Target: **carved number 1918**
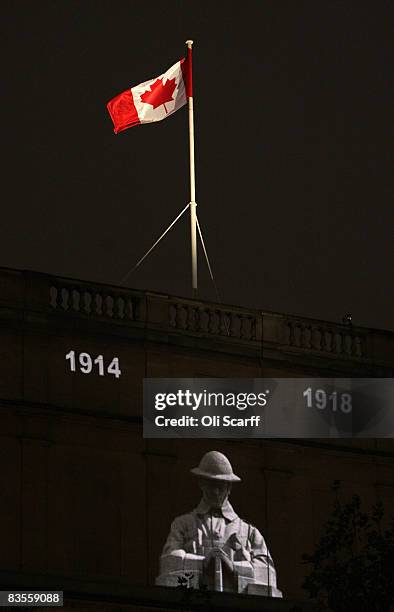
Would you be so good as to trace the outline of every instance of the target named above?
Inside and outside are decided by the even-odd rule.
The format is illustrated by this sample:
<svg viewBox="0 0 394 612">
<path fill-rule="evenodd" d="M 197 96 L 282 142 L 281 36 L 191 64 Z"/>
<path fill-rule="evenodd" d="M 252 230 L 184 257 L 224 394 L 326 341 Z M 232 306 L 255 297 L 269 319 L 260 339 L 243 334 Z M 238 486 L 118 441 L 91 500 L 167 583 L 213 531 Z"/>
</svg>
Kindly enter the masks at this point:
<svg viewBox="0 0 394 612">
<path fill-rule="evenodd" d="M 84 374 L 90 374 L 93 370 L 93 365 L 97 366 L 98 374 L 103 377 L 106 374 L 113 375 L 118 379 L 121 374 L 121 371 L 119 367 L 119 361 L 118 357 L 114 357 L 105 370 L 105 367 L 103 355 L 99 355 L 93 360 L 91 356 L 85 352 L 83 352 L 78 355 L 78 366 L 80 371 Z M 75 372 L 77 367 L 76 358 L 76 354 L 73 349 L 66 354 L 65 358 L 69 363 L 71 372 Z"/>
</svg>

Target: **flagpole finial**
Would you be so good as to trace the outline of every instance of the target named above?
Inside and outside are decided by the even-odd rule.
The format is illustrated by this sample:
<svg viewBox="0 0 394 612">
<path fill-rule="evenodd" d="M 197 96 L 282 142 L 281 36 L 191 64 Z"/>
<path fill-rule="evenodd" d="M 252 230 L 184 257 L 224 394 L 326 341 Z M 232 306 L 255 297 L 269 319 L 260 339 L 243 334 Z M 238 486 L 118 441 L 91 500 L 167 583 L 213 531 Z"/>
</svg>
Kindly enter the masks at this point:
<svg viewBox="0 0 394 612">
<path fill-rule="evenodd" d="M 185 41 L 189 49 L 190 48 L 191 48 L 193 44 L 194 41 L 189 39 L 190 40 L 187 40 Z"/>
</svg>

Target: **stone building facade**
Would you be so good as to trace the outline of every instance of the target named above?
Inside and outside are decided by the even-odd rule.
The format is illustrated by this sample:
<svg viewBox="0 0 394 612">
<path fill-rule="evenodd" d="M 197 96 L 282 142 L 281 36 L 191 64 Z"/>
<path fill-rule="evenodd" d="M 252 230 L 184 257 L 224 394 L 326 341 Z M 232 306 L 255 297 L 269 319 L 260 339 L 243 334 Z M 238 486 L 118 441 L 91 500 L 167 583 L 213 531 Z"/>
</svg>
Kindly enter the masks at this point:
<svg viewBox="0 0 394 612">
<path fill-rule="evenodd" d="M 197 464 L 203 453 L 213 448 L 212 440 L 144 440 L 142 436 L 142 382 L 145 377 L 393 377 L 394 362 L 394 333 L 212 303 L 15 270 L 0 269 L 0 482 L 2 497 L 0 508 L 0 582 L 3 588 L 62 588 L 68 595 L 68 606 L 74 610 L 165 609 L 166 597 L 176 609 L 180 591 L 154 587 L 160 553 L 172 518 L 191 509 L 198 495 L 195 483 L 188 475 L 190 467 Z M 290 601 L 306 599 L 301 586 L 306 570 L 300 559 L 303 553 L 312 550 L 333 505 L 332 481 L 341 480 L 344 499 L 358 492 L 367 508 L 380 499 L 389 513 L 394 507 L 394 445 L 392 439 L 282 440 L 215 440 L 214 448 L 227 455 L 243 480 L 242 489 L 234 489 L 232 500 L 239 514 L 263 531 L 276 564 L 279 586 L 286 599 L 275 610 L 292 610 Z M 223 600 L 229 595 L 217 593 L 210 600 L 211 609 L 270 609 L 271 601 L 256 603 L 254 598 Z M 79 355 L 88 354 L 93 364 L 90 372 L 81 372 Z M 114 357 L 119 358 L 120 377 L 106 372 Z M 192 594 L 187 609 L 199 609 L 198 593 Z M 78 363 L 72 371 L 72 351 Z M 105 369 L 102 375 L 99 356 Z"/>
</svg>

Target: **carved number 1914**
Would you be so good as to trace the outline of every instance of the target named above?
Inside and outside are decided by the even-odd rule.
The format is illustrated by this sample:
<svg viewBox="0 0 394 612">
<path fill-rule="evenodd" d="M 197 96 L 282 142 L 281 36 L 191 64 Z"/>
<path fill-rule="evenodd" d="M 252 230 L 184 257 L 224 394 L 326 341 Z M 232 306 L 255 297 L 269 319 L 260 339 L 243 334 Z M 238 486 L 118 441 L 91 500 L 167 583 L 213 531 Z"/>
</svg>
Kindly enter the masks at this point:
<svg viewBox="0 0 394 612">
<path fill-rule="evenodd" d="M 75 372 L 77 368 L 77 358 L 78 360 L 78 369 L 84 374 L 90 374 L 94 370 L 98 370 L 99 376 L 104 376 L 106 373 L 114 376 L 118 379 L 121 374 L 118 357 L 114 357 L 106 368 L 105 365 L 103 355 L 99 355 L 94 359 L 86 352 L 79 353 L 76 360 L 76 354 L 73 349 L 66 354 L 65 358 L 69 363 L 71 372 Z"/>
</svg>

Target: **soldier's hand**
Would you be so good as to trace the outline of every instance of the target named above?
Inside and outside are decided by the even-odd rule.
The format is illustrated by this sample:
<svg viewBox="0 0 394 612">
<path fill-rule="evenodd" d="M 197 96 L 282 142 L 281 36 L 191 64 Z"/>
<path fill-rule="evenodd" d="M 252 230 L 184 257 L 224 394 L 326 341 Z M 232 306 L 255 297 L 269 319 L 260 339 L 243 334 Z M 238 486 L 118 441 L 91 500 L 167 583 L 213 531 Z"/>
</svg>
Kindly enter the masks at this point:
<svg viewBox="0 0 394 612">
<path fill-rule="evenodd" d="M 221 559 L 228 569 L 232 572 L 234 571 L 234 567 L 232 562 L 224 550 L 220 548 L 214 548 L 209 551 L 209 552 L 204 561 L 204 566 L 207 567 L 212 559 L 219 558 Z"/>
<path fill-rule="evenodd" d="M 219 549 L 215 548 L 211 549 L 210 549 L 204 560 L 204 566 L 207 567 L 212 559 L 216 558 L 218 556 L 217 554 Z"/>
<path fill-rule="evenodd" d="M 227 554 L 223 549 L 218 549 L 218 555 L 217 555 L 231 572 L 235 571 L 234 570 L 234 566 L 233 563 Z"/>
</svg>

